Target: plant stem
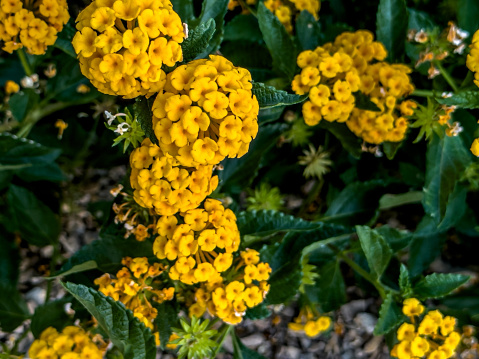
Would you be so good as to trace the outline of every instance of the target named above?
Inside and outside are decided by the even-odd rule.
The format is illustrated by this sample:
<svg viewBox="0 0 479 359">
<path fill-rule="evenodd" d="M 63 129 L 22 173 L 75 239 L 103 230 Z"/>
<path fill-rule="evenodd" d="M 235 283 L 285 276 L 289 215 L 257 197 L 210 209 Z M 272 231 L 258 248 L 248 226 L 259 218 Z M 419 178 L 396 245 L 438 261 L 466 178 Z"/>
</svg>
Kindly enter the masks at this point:
<svg viewBox="0 0 479 359">
<path fill-rule="evenodd" d="M 238 1 L 240 4 L 242 8 L 247 10 L 255 17 L 257 17 L 257 14 L 255 10 L 254 10 L 248 5 L 243 1 L 245 0 L 238 0 Z"/>
<path fill-rule="evenodd" d="M 458 90 L 458 88 L 454 80 L 444 67 L 441 65 L 439 61 L 437 61 L 433 64 L 435 64 L 446 81 L 451 87 L 454 91 L 455 92 L 459 91 Z"/>
<path fill-rule="evenodd" d="M 20 49 L 16 50 L 17 53 L 23 68 L 25 73 L 27 76 L 31 76 L 33 73 L 32 69 L 24 51 L 21 47 Z"/>
<path fill-rule="evenodd" d="M 361 267 L 341 251 L 332 245 L 328 246 L 335 251 L 339 258 L 343 260 L 347 264 L 355 271 L 365 279 L 371 283 L 378 291 L 382 299 L 386 299 L 386 293 L 384 289 L 380 283 Z"/>
<path fill-rule="evenodd" d="M 434 97 L 434 94 L 432 90 L 427 90 L 415 89 L 412 94 L 412 96 L 425 97 Z"/>
<path fill-rule="evenodd" d="M 219 339 L 220 337 L 220 340 L 218 344 L 218 346 L 213 354 L 212 358 L 216 358 L 216 357 L 221 349 L 224 342 L 229 333 L 233 327 L 232 325 L 228 325 L 226 324 L 221 333 Z"/>
<path fill-rule="evenodd" d="M 49 267 L 50 271 L 49 276 L 53 277 L 55 271 L 55 267 L 57 262 L 57 259 L 59 254 L 59 250 L 58 245 L 59 247 L 59 242 L 53 244 L 53 251 Z M 49 300 L 50 296 L 53 282 L 54 279 L 48 279 L 45 300 L 45 305 Z"/>
<path fill-rule="evenodd" d="M 35 124 L 41 119 L 51 114 L 69 106 L 70 104 L 66 102 L 58 102 L 50 104 L 47 104 L 45 99 L 44 101 L 40 102 L 36 107 L 29 112 L 25 119 L 21 122 L 22 128 L 18 131 L 17 136 L 20 137 L 27 137 L 29 133 Z"/>
</svg>

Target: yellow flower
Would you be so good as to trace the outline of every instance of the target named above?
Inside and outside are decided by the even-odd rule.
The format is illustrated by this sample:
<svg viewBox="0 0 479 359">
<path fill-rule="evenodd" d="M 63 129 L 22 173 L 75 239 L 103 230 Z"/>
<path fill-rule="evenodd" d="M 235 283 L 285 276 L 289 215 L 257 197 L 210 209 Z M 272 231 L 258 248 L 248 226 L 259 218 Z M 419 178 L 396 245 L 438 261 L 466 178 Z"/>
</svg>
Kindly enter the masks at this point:
<svg viewBox="0 0 479 359">
<path fill-rule="evenodd" d="M 417 316 L 423 313 L 424 309 L 424 306 L 415 298 L 411 298 L 404 300 L 402 310 L 405 315 L 411 317 Z"/>
<path fill-rule="evenodd" d="M 479 138 L 475 138 L 473 142 L 470 149 L 474 156 L 479 157 Z"/>
<path fill-rule="evenodd" d="M 11 80 L 7 80 L 5 84 L 5 91 L 7 95 L 14 94 L 12 93 L 16 93 L 20 90 L 20 86 L 15 82 Z"/>
<path fill-rule="evenodd" d="M 404 323 L 398 328 L 397 333 L 397 337 L 399 341 L 403 341 L 404 340 L 409 341 L 413 341 L 416 336 L 415 329 L 414 325 L 408 323 Z"/>
<path fill-rule="evenodd" d="M 421 337 L 418 336 L 414 338 L 414 339 L 411 343 L 411 352 L 413 356 L 420 357 L 424 356 L 429 350 L 429 344 L 427 340 Z"/>
</svg>

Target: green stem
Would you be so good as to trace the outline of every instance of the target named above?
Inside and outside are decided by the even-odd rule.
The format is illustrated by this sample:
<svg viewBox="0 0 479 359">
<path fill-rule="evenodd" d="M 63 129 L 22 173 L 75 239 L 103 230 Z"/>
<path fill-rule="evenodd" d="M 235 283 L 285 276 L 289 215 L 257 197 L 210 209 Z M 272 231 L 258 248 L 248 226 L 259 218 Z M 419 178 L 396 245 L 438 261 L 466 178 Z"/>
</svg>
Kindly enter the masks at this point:
<svg viewBox="0 0 479 359">
<path fill-rule="evenodd" d="M 254 10 L 242 0 L 238 0 L 238 2 L 239 2 L 243 9 L 247 9 L 254 17 L 257 17 L 257 14 L 255 10 Z"/>
<path fill-rule="evenodd" d="M 463 88 L 470 84 L 473 81 L 474 77 L 474 73 L 472 71 L 468 71 L 468 72 L 465 78 L 462 83 L 461 82 L 460 88 Z"/>
<path fill-rule="evenodd" d="M 458 88 L 454 80 L 444 67 L 443 67 L 439 61 L 435 61 L 434 64 L 439 70 L 441 74 L 454 91 L 455 92 L 459 91 L 458 90 Z"/>
<path fill-rule="evenodd" d="M 347 264 L 355 271 L 365 279 L 371 283 L 378 291 L 382 299 L 386 299 L 386 293 L 384 289 L 380 283 L 361 267 L 341 251 L 332 245 L 328 246 L 334 251 L 335 251 L 339 258 L 343 260 Z"/>
<path fill-rule="evenodd" d="M 40 103 L 33 109 L 28 114 L 22 123 L 21 122 L 22 127 L 16 135 L 19 137 L 27 137 L 29 133 L 35 124 L 41 119 L 49 115 L 62 109 L 67 108 L 70 104 L 66 102 L 58 102 L 50 104 L 47 104 L 46 99 Z"/>
<path fill-rule="evenodd" d="M 427 90 L 415 89 L 412 94 L 412 96 L 425 97 L 434 97 L 434 94 L 432 90 Z"/>
<path fill-rule="evenodd" d="M 49 276 L 52 277 L 54 276 L 56 266 L 59 253 L 59 242 L 53 244 L 53 251 L 51 259 L 49 268 L 50 270 Z M 48 302 L 51 294 L 52 287 L 53 281 L 55 279 L 48 279 L 45 300 L 45 304 Z"/>
<path fill-rule="evenodd" d="M 220 340 L 218 344 L 218 346 L 213 354 L 212 358 L 216 358 L 216 357 L 221 349 L 224 342 L 230 331 L 232 330 L 233 326 L 231 325 L 225 325 L 225 326 L 222 331 L 219 338 L 220 338 Z"/>
<path fill-rule="evenodd" d="M 27 76 L 31 76 L 33 73 L 33 71 L 27 58 L 25 53 L 23 49 L 22 48 L 15 51 L 17 52 L 17 53 L 23 68 L 25 73 Z"/>
</svg>

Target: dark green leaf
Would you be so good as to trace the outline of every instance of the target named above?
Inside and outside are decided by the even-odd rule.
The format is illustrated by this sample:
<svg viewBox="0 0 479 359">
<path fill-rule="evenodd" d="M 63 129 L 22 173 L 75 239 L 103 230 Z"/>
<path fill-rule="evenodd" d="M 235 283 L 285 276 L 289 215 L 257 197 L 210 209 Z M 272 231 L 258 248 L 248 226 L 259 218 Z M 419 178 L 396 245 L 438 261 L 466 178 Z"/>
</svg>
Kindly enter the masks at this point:
<svg viewBox="0 0 479 359">
<path fill-rule="evenodd" d="M 376 23 L 377 28 L 376 33 L 377 40 L 384 44 L 388 52 L 387 60 L 399 60 L 402 56 L 404 52 L 408 21 L 408 14 L 405 0 L 380 0 L 377 14 Z"/>
<path fill-rule="evenodd" d="M 381 111 L 379 107 L 373 102 L 371 101 L 369 97 L 358 91 L 353 93 L 353 94 L 355 98 L 355 107 L 362 110 L 366 110 L 370 111 L 379 112 Z"/>
<path fill-rule="evenodd" d="M 266 85 L 262 83 L 254 82 L 252 92 L 257 98 L 259 105 L 260 109 L 266 109 L 274 107 L 281 106 L 290 105 L 302 102 L 309 96 L 307 95 L 302 95 L 290 94 L 285 91 L 279 90 L 271 86 Z"/>
<path fill-rule="evenodd" d="M 1 225 L 0 228 L 0 284 L 7 285 L 16 286 L 18 280 L 20 260 L 19 249 L 14 242 L 14 235 L 7 232 Z"/>
<path fill-rule="evenodd" d="M 444 217 L 438 226 L 438 231 L 445 231 L 454 226 L 460 221 L 464 214 L 467 208 L 466 199 L 467 194 L 468 190 L 464 185 L 458 183 L 455 187 L 453 192 L 449 196 L 445 214 Z"/>
<path fill-rule="evenodd" d="M 65 304 L 71 301 L 71 297 L 69 298 L 64 298 L 57 300 L 49 302 L 36 308 L 32 318 L 30 329 L 32 330 L 34 337 L 38 339 L 43 330 L 51 326 L 60 331 L 67 326 L 73 324 L 72 318 L 65 312 Z"/>
<path fill-rule="evenodd" d="M 394 253 L 406 247 L 411 242 L 412 238 L 412 233 L 404 230 L 399 230 L 395 228 L 392 228 L 386 225 L 373 229 L 378 233 L 384 238 Z"/>
<path fill-rule="evenodd" d="M 379 203 L 380 210 L 384 210 L 393 208 L 398 207 L 409 204 L 420 203 L 423 199 L 424 195 L 423 192 L 417 191 L 411 191 L 406 193 L 398 194 L 386 194 L 381 197 Z"/>
<path fill-rule="evenodd" d="M 467 275 L 455 274 L 450 273 L 446 274 L 433 273 L 425 277 L 418 282 L 413 288 L 413 290 L 418 299 L 422 300 L 438 298 L 445 296 L 467 282 L 471 278 Z"/>
<path fill-rule="evenodd" d="M 171 2 L 173 6 L 174 11 L 178 14 L 183 22 L 189 23 L 190 19 L 194 18 L 194 11 L 193 2 L 190 0 L 171 0 Z"/>
<path fill-rule="evenodd" d="M 253 320 L 261 319 L 269 317 L 271 315 L 271 311 L 270 311 L 267 306 L 263 301 L 262 303 L 252 308 L 248 308 L 246 311 L 245 318 Z"/>
<path fill-rule="evenodd" d="M 428 147 L 426 155 L 426 174 L 423 204 L 426 212 L 434 218 L 437 224 L 441 222 L 446 214 L 448 203 L 452 200 L 451 196 L 455 190 L 456 182 L 461 176 L 465 168 L 471 161 L 471 154 L 465 147 L 459 136 L 454 137 L 444 136 L 441 140 L 435 135 Z"/>
<path fill-rule="evenodd" d="M 145 327 L 133 314 L 130 310 L 126 309 L 123 304 L 94 290 L 94 289 L 68 282 L 63 285 L 67 291 L 71 293 L 95 318 L 100 326 L 116 346 L 122 351 L 125 359 L 155 359 L 156 355 L 156 350 L 155 339 L 150 329 Z"/>
<path fill-rule="evenodd" d="M 61 276 L 65 276 L 90 270 L 98 268 L 98 264 L 94 260 L 90 260 L 83 263 L 74 266 L 68 270 L 64 271 L 57 272 L 54 276 L 48 278 L 56 278 Z"/>
<path fill-rule="evenodd" d="M 428 13 L 411 8 L 407 9 L 409 15 L 408 18 L 408 29 L 410 29 L 418 31 L 422 29 L 427 30 L 433 30 L 436 25 L 435 23 Z"/>
<path fill-rule="evenodd" d="M 412 279 L 420 275 L 434 260 L 440 253 L 443 245 L 446 239 L 445 233 L 437 231 L 437 226 L 434 220 L 430 216 L 425 216 L 419 224 L 417 229 L 413 236 L 410 249 L 410 255 L 408 263 L 409 272 Z"/>
<path fill-rule="evenodd" d="M 234 350 L 233 354 L 233 358 L 236 359 L 265 359 L 264 357 L 255 351 L 246 347 L 236 335 L 235 333 L 232 333 L 233 350 Z"/>
<path fill-rule="evenodd" d="M 306 286 L 305 289 L 306 293 L 311 300 L 320 304 L 322 311 L 327 312 L 337 309 L 346 302 L 346 292 L 345 285 L 338 261 L 334 261 L 325 265 L 318 270 L 319 277 L 316 281 L 316 286 Z"/>
<path fill-rule="evenodd" d="M 258 116 L 258 123 L 260 124 L 264 124 L 278 120 L 281 116 L 286 106 L 278 106 L 280 107 L 275 107 L 262 110 L 259 111 Z"/>
<path fill-rule="evenodd" d="M 270 284 L 270 290 L 265 299 L 267 304 L 281 304 L 286 302 L 293 298 L 298 292 L 302 277 L 301 266 L 299 261 L 295 260 L 285 265 L 272 273 L 270 278 L 267 283 Z"/>
<path fill-rule="evenodd" d="M 202 10 L 200 15 L 197 19 L 190 21 L 194 29 L 201 24 L 213 19 L 215 23 L 216 27 L 213 35 L 210 39 L 206 47 L 201 54 L 202 55 L 198 54 L 200 58 L 204 58 L 208 55 L 217 51 L 222 41 L 224 32 L 224 18 L 227 11 L 229 0 L 203 0 L 202 6 Z"/>
<path fill-rule="evenodd" d="M 379 314 L 379 318 L 374 331 L 374 335 L 383 335 L 388 333 L 395 328 L 405 320 L 404 316 L 395 301 L 392 293 L 389 293 L 381 306 Z"/>
<path fill-rule="evenodd" d="M 54 47 L 58 48 L 73 58 L 77 59 L 77 55 L 72 44 L 73 38 L 76 32 L 76 30 L 74 26 L 73 21 L 69 21 L 63 28 L 61 32 L 59 33 L 56 41 Z"/>
<path fill-rule="evenodd" d="M 440 97 L 436 97 L 436 101 L 442 104 L 449 106 L 456 106 L 459 108 L 470 109 L 474 109 L 479 108 L 479 91 L 468 90 L 466 91 L 461 91 L 454 94 L 450 97 L 444 98 Z"/>
<path fill-rule="evenodd" d="M 260 126 L 257 137 L 251 142 L 249 150 L 247 154 L 240 158 L 228 159 L 223 162 L 224 170 L 219 173 L 220 181 L 221 191 L 232 193 L 239 193 L 252 182 L 261 166 L 261 161 L 264 153 L 276 144 L 277 138 L 287 129 L 287 124 L 273 124 Z"/>
<path fill-rule="evenodd" d="M 160 346 L 163 350 L 169 342 L 170 335 L 172 334 L 172 327 L 176 326 L 178 322 L 178 312 L 170 302 L 167 301 L 162 303 L 154 306 L 158 312 L 155 322 L 156 326 L 157 326 L 160 338 Z"/>
<path fill-rule="evenodd" d="M 320 24 L 308 10 L 304 10 L 296 17 L 296 36 L 303 50 L 313 50 L 319 46 L 320 42 L 321 28 Z"/>
<path fill-rule="evenodd" d="M 184 40 L 182 44 L 181 43 L 183 54 L 183 61 L 188 62 L 201 57 L 202 53 L 204 52 L 215 32 L 215 23 L 214 19 L 210 19 L 206 22 L 202 23 L 198 26 L 193 29 L 190 29 L 188 38 Z"/>
<path fill-rule="evenodd" d="M 258 5 L 258 10 L 257 14 L 260 28 L 265 42 L 270 52 L 273 59 L 273 69 L 279 73 L 284 75 L 291 81 L 294 76 L 296 68 L 296 61 L 297 51 L 291 38 L 284 27 L 276 16 L 261 2 Z"/>
<path fill-rule="evenodd" d="M 234 17 L 225 27 L 224 40 L 227 41 L 234 41 L 236 40 L 252 42 L 262 42 L 262 35 L 261 31 L 259 27 L 258 20 L 251 14 L 241 14 Z"/>
<path fill-rule="evenodd" d="M 389 263 L 392 255 L 392 251 L 384 238 L 377 232 L 366 226 L 356 226 L 356 230 L 360 241 L 361 246 L 368 262 L 371 272 L 376 278 L 380 278 Z"/>
<path fill-rule="evenodd" d="M 3 332 L 11 332 L 21 324 L 25 320 L 30 317 L 30 314 L 26 302 L 16 288 L 12 286 L 0 283 L 0 327 Z"/>
<path fill-rule="evenodd" d="M 342 146 L 355 158 L 360 158 L 362 153 L 361 148 L 361 139 L 351 132 L 347 126 L 343 123 L 332 122 L 324 121 L 320 121 L 318 126 L 329 131 L 340 141 Z"/>
<path fill-rule="evenodd" d="M 458 13 L 457 11 L 458 26 L 462 29 L 468 31 L 472 35 L 479 27 L 479 21 L 478 23 L 479 15 L 479 3 L 475 0 L 458 0 L 457 7 Z"/>
<path fill-rule="evenodd" d="M 405 298 L 409 297 L 408 295 L 412 288 L 407 267 L 403 264 L 401 264 L 400 268 L 399 285 L 401 292 L 401 293 Z"/>
<path fill-rule="evenodd" d="M 152 108 L 153 97 L 149 100 L 141 96 L 136 98 L 136 101 L 133 107 L 134 108 L 134 112 L 140 125 L 142 129 L 153 144 L 159 145 L 159 143 L 154 132 L 152 121 L 153 115 L 151 108 Z"/>
<path fill-rule="evenodd" d="M 393 160 L 398 150 L 401 146 L 403 142 L 383 142 L 383 151 L 386 155 L 386 156 L 389 160 Z"/>
<path fill-rule="evenodd" d="M 30 89 L 23 89 L 23 90 L 12 95 L 8 101 L 9 107 L 15 120 L 20 122 L 24 120 L 27 115 L 34 107 L 39 101 L 39 96 L 34 90 Z"/>
<path fill-rule="evenodd" d="M 42 246 L 54 243 L 57 241 L 60 231 L 60 223 L 58 217 L 53 213 L 51 209 L 38 199 L 33 193 L 26 189 L 15 185 L 11 185 L 7 194 L 7 201 L 13 221 L 17 230 L 19 230 L 23 238 L 33 245 Z"/>
</svg>

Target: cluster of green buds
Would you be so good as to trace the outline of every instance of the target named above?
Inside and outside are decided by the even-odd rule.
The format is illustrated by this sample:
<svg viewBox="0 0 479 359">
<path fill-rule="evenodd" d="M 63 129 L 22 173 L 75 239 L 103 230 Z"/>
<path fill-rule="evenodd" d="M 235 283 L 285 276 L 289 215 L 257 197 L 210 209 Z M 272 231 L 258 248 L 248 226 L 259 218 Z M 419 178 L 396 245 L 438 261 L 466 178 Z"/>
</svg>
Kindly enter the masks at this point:
<svg viewBox="0 0 479 359">
<path fill-rule="evenodd" d="M 125 153 L 131 143 L 134 148 L 138 147 L 138 146 L 145 137 L 145 133 L 142 128 L 136 116 L 133 117 L 128 109 L 125 109 L 123 113 L 118 113 L 114 115 L 107 111 L 105 111 L 105 116 L 107 120 L 106 127 L 115 133 L 118 134 L 114 141 L 113 146 L 119 145 L 124 140 L 123 151 Z"/>
<path fill-rule="evenodd" d="M 218 334 L 217 330 L 211 328 L 211 324 L 208 319 L 202 321 L 194 315 L 189 324 L 186 319 L 180 317 L 181 328 L 172 328 L 178 338 L 170 343 L 178 345 L 178 352 L 177 354 L 179 359 L 186 358 L 191 359 L 212 358 L 215 351 L 219 345 L 216 341 L 212 340 L 212 338 L 216 338 Z"/>
</svg>

